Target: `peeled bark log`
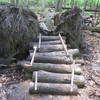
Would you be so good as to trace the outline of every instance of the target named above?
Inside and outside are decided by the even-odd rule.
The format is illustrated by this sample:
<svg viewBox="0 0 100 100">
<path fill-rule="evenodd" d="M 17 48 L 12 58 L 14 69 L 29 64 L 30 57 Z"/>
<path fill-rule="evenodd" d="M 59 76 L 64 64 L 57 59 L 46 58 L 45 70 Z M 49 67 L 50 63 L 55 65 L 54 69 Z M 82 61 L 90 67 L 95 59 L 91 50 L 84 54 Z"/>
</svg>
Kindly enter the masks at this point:
<svg viewBox="0 0 100 100">
<path fill-rule="evenodd" d="M 40 43 L 43 45 L 47 45 L 52 44 L 53 45 L 57 44 L 61 44 L 61 41 L 59 40 L 55 41 L 50 41 Z M 65 40 L 63 40 L 64 42 L 65 44 Z"/>
<path fill-rule="evenodd" d="M 42 36 L 41 39 L 42 37 L 42 41 L 49 41 L 60 40 L 59 36 Z M 67 38 L 63 37 L 64 40 Z M 38 38 L 39 38 L 39 37 L 38 36 Z"/>
<path fill-rule="evenodd" d="M 51 52 L 56 51 L 60 51 L 64 50 L 62 45 L 42 45 L 40 49 L 38 50 L 41 52 Z"/>
<path fill-rule="evenodd" d="M 42 82 L 45 83 L 43 82 L 48 83 L 71 83 L 71 79 L 72 75 L 70 74 L 64 74 L 54 73 L 42 71 L 37 71 L 38 73 L 38 82 Z M 83 76 L 78 75 L 74 75 L 74 83 L 77 84 L 78 87 L 83 87 L 85 83 L 85 80 Z M 33 72 L 33 77 L 32 78 L 34 82 L 35 79 L 35 72 Z"/>
<path fill-rule="evenodd" d="M 64 50 L 62 45 L 40 45 L 42 46 L 38 49 L 39 51 L 40 52 L 47 52 L 60 51 Z M 33 48 L 33 45 L 31 45 L 31 48 Z"/>
<path fill-rule="evenodd" d="M 77 95 L 78 93 L 78 89 L 76 85 L 73 86 L 73 90 L 71 93 L 70 88 L 70 84 L 54 84 L 48 83 L 50 84 L 46 83 L 38 83 L 37 86 L 37 91 L 34 90 L 35 86 L 34 88 L 34 85 L 30 87 L 29 92 L 31 94 L 46 94 L 59 95 Z"/>
<path fill-rule="evenodd" d="M 62 44 L 52 44 L 54 43 L 50 44 L 44 44 L 46 43 L 42 44 L 44 42 L 42 42 L 40 47 L 42 48 L 40 48 L 41 52 L 53 52 L 53 50 L 57 51 L 61 51 L 64 50 Z M 35 42 L 33 44 L 31 41 L 30 45 L 30 49 L 33 49 L 33 46 L 38 46 L 40 44 Z M 67 48 L 70 48 L 70 45 L 68 43 Z M 49 49 L 50 49 L 50 50 L 49 51 Z"/>
<path fill-rule="evenodd" d="M 55 40 L 57 41 L 42 41 L 41 45 L 52 45 L 61 44 L 61 41 L 59 40 Z M 33 45 L 38 45 L 38 42 L 31 42 L 30 45 L 31 48 Z M 65 39 L 64 42 L 65 44 Z"/>
<path fill-rule="evenodd" d="M 35 56 L 34 62 L 43 63 L 47 63 L 60 64 L 70 64 L 74 62 L 68 57 L 61 57 L 57 56 L 59 57 L 54 56 L 56 57 L 43 56 Z M 30 58 L 29 56 L 27 60 L 31 60 L 31 56 Z"/>
<path fill-rule="evenodd" d="M 25 68 L 25 71 L 29 72 L 27 73 L 32 73 L 34 71 L 42 70 L 50 72 L 61 73 L 71 73 L 72 71 L 72 69 L 73 65 L 60 64 L 56 64 L 44 63 L 34 63 L 32 67 L 30 64 L 30 62 L 22 61 L 18 63 L 20 64 L 18 65 L 20 65 Z M 81 74 L 82 72 L 81 67 L 80 69 L 81 65 L 79 64 L 77 64 L 73 67 L 75 67 L 75 74 Z"/>
<path fill-rule="evenodd" d="M 65 51 L 59 51 L 55 52 L 51 52 L 41 53 L 36 53 L 36 56 L 40 56 L 38 55 L 43 56 L 66 56 Z M 78 56 L 79 54 L 80 56 L 79 51 L 78 49 L 72 49 L 68 50 L 69 54 L 72 54 L 74 56 Z M 33 53 L 31 51 L 30 55 L 32 58 Z"/>
</svg>

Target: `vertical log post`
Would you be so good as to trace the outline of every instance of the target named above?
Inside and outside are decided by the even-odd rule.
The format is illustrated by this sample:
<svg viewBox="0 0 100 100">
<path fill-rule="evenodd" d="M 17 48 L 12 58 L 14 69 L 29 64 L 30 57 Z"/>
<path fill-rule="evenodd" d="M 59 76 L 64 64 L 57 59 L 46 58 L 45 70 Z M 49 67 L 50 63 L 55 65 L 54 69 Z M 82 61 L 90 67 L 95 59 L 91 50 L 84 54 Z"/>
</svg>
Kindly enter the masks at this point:
<svg viewBox="0 0 100 100">
<path fill-rule="evenodd" d="M 73 92 L 74 79 L 75 68 L 74 64 L 75 66 L 75 61 L 73 61 L 72 71 L 71 84 L 71 90 L 69 91 Z"/>
<path fill-rule="evenodd" d="M 42 39 L 40 38 L 42 38 L 40 33 L 39 38 L 39 45 L 38 47 L 40 50 L 41 44 Z"/>
<path fill-rule="evenodd" d="M 34 90 L 37 91 L 37 87 L 38 77 L 38 72 L 35 72 L 35 79 Z"/>
</svg>

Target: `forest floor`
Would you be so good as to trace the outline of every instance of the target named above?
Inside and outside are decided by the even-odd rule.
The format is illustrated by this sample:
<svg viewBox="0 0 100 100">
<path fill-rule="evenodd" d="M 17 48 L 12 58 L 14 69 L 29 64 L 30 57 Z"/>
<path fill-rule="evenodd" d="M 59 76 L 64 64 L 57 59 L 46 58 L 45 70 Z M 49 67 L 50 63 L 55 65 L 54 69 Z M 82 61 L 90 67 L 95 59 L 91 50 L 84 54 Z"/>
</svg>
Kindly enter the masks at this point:
<svg viewBox="0 0 100 100">
<path fill-rule="evenodd" d="M 85 49 L 82 51 L 84 51 L 82 55 L 85 62 L 85 65 L 83 69 L 84 74 L 86 81 L 86 85 L 84 89 L 81 90 L 83 91 L 81 91 L 79 96 L 79 100 L 100 100 L 100 33 L 95 33 L 95 37 L 90 31 L 84 31 L 85 35 L 84 46 L 85 44 Z"/>
</svg>

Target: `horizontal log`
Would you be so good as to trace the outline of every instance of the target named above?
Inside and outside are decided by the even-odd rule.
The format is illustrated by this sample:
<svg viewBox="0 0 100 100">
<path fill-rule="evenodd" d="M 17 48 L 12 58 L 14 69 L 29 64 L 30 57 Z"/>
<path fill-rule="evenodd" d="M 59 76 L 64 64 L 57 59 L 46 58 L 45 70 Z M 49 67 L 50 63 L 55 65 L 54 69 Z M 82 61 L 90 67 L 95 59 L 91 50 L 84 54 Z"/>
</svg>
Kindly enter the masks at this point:
<svg viewBox="0 0 100 100">
<path fill-rule="evenodd" d="M 53 52 L 53 50 L 57 51 L 61 51 L 64 50 L 62 44 L 41 44 L 41 47 L 40 45 L 41 48 L 38 48 L 40 49 L 36 51 L 39 52 L 40 52 L 41 49 L 41 53 L 42 52 Z M 33 46 L 38 46 L 40 44 L 35 42 L 33 44 L 31 41 L 30 46 L 31 47 L 29 47 L 32 52 L 33 50 Z M 70 45 L 69 44 L 65 47 L 70 48 Z M 49 51 L 49 49 L 50 49 L 50 50 Z"/>
<path fill-rule="evenodd" d="M 38 82 L 49 83 L 71 83 L 71 79 L 72 75 L 70 74 L 64 74 L 54 73 L 43 71 L 37 71 L 38 73 Z M 74 83 L 79 87 L 83 87 L 85 83 L 85 80 L 83 76 L 81 75 L 74 75 Z M 35 72 L 33 72 L 33 77 L 32 78 L 34 82 L 35 79 Z"/>
<path fill-rule="evenodd" d="M 34 90 L 35 86 L 34 88 L 34 85 L 29 88 L 29 92 L 31 95 L 34 94 L 45 94 L 58 95 L 77 95 L 78 93 L 78 88 L 75 84 L 73 87 L 73 91 L 71 93 L 70 88 L 70 84 L 58 84 L 44 83 L 38 83 L 37 86 L 37 90 Z"/>
<path fill-rule="evenodd" d="M 41 45 L 52 45 L 61 44 L 61 41 L 59 40 L 55 40 L 57 41 L 43 41 L 42 40 Z M 31 42 L 30 45 L 32 48 L 32 45 L 38 45 L 40 43 L 36 42 Z M 65 43 L 65 40 L 64 41 Z"/>
<path fill-rule="evenodd" d="M 41 39 L 43 41 L 51 41 L 60 40 L 59 36 L 42 36 Z M 64 40 L 67 38 L 63 37 Z M 38 38 L 39 38 L 39 37 L 38 36 Z"/>
<path fill-rule="evenodd" d="M 37 50 L 40 52 L 48 52 L 59 51 L 63 51 L 64 49 L 62 45 L 61 43 L 61 45 L 57 44 L 58 45 L 41 45 L 39 49 Z M 32 48 L 33 50 L 33 45 L 29 48 L 31 49 Z"/>
<path fill-rule="evenodd" d="M 49 56 L 51 57 L 47 56 L 42 56 L 38 55 L 40 56 L 35 56 L 34 61 L 34 62 L 41 63 L 47 63 L 60 64 L 69 64 L 73 63 L 72 59 L 69 59 L 71 58 L 64 56 L 65 57 L 61 57 L 57 56 L 59 57 L 54 56 L 56 57 L 53 57 Z M 28 56 L 27 60 L 31 60 L 33 58 L 29 57 Z"/>
<path fill-rule="evenodd" d="M 25 68 L 25 69 L 28 73 L 32 73 L 34 71 L 42 70 L 50 72 L 61 73 L 71 73 L 72 71 L 71 67 L 72 69 L 73 65 L 74 64 L 71 65 L 61 64 L 57 64 L 43 63 L 34 63 L 32 67 L 30 64 L 30 62 L 22 61 L 18 63 L 20 64 L 18 65 L 20 65 Z M 81 65 L 79 64 L 77 64 L 73 67 L 75 67 L 75 74 L 81 74 L 82 72 L 81 67 L 80 69 Z"/>
<path fill-rule="evenodd" d="M 36 56 L 40 56 L 38 55 L 43 56 L 66 56 L 65 51 L 59 51 L 55 52 L 51 52 L 41 53 L 36 53 Z M 69 54 L 72 54 L 74 56 L 79 56 L 80 54 L 78 49 L 70 49 L 68 50 Z M 32 58 L 33 53 L 34 52 L 30 51 L 30 55 Z"/>
</svg>

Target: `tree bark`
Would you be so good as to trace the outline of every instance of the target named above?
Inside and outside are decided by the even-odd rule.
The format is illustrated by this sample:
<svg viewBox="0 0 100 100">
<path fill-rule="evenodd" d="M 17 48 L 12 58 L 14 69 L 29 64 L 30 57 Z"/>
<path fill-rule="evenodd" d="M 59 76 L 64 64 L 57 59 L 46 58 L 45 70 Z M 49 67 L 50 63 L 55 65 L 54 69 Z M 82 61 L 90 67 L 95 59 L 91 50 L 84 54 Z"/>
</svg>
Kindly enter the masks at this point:
<svg viewBox="0 0 100 100">
<path fill-rule="evenodd" d="M 42 71 L 37 71 L 38 73 L 38 82 L 49 83 L 71 83 L 71 79 L 72 75 L 70 74 L 64 74 L 54 73 Z M 79 75 L 74 75 L 74 83 L 79 87 L 83 87 L 85 83 L 85 80 L 83 76 Z M 35 79 L 35 72 L 33 72 L 33 77 L 32 78 L 34 82 Z"/>
<path fill-rule="evenodd" d="M 46 83 L 38 83 L 37 86 L 37 91 L 34 90 L 35 86 L 34 88 L 34 85 L 30 87 L 29 92 L 31 94 L 46 94 L 59 95 L 77 95 L 78 93 L 78 89 L 76 85 L 73 86 L 73 90 L 71 93 L 70 88 L 70 84 L 54 84 L 48 83 L 50 84 Z"/>
<path fill-rule="evenodd" d="M 32 73 L 34 71 L 42 70 L 50 72 L 61 73 L 71 73 L 72 71 L 72 69 L 73 65 L 60 64 L 56 64 L 44 63 L 35 63 L 31 66 L 29 62 L 23 61 L 18 63 L 20 64 L 18 65 L 20 65 L 27 71 L 25 72 Z M 80 67 L 82 66 L 79 64 L 77 64 L 73 67 L 75 67 L 75 74 L 82 74 L 82 71 Z"/>
<path fill-rule="evenodd" d="M 41 63 L 47 63 L 60 64 L 72 64 L 74 62 L 68 57 L 61 57 L 57 56 L 59 57 L 55 57 L 41 56 L 35 56 L 34 61 L 34 62 Z M 27 60 L 31 60 L 31 56 L 30 58 L 29 56 Z"/>
</svg>

